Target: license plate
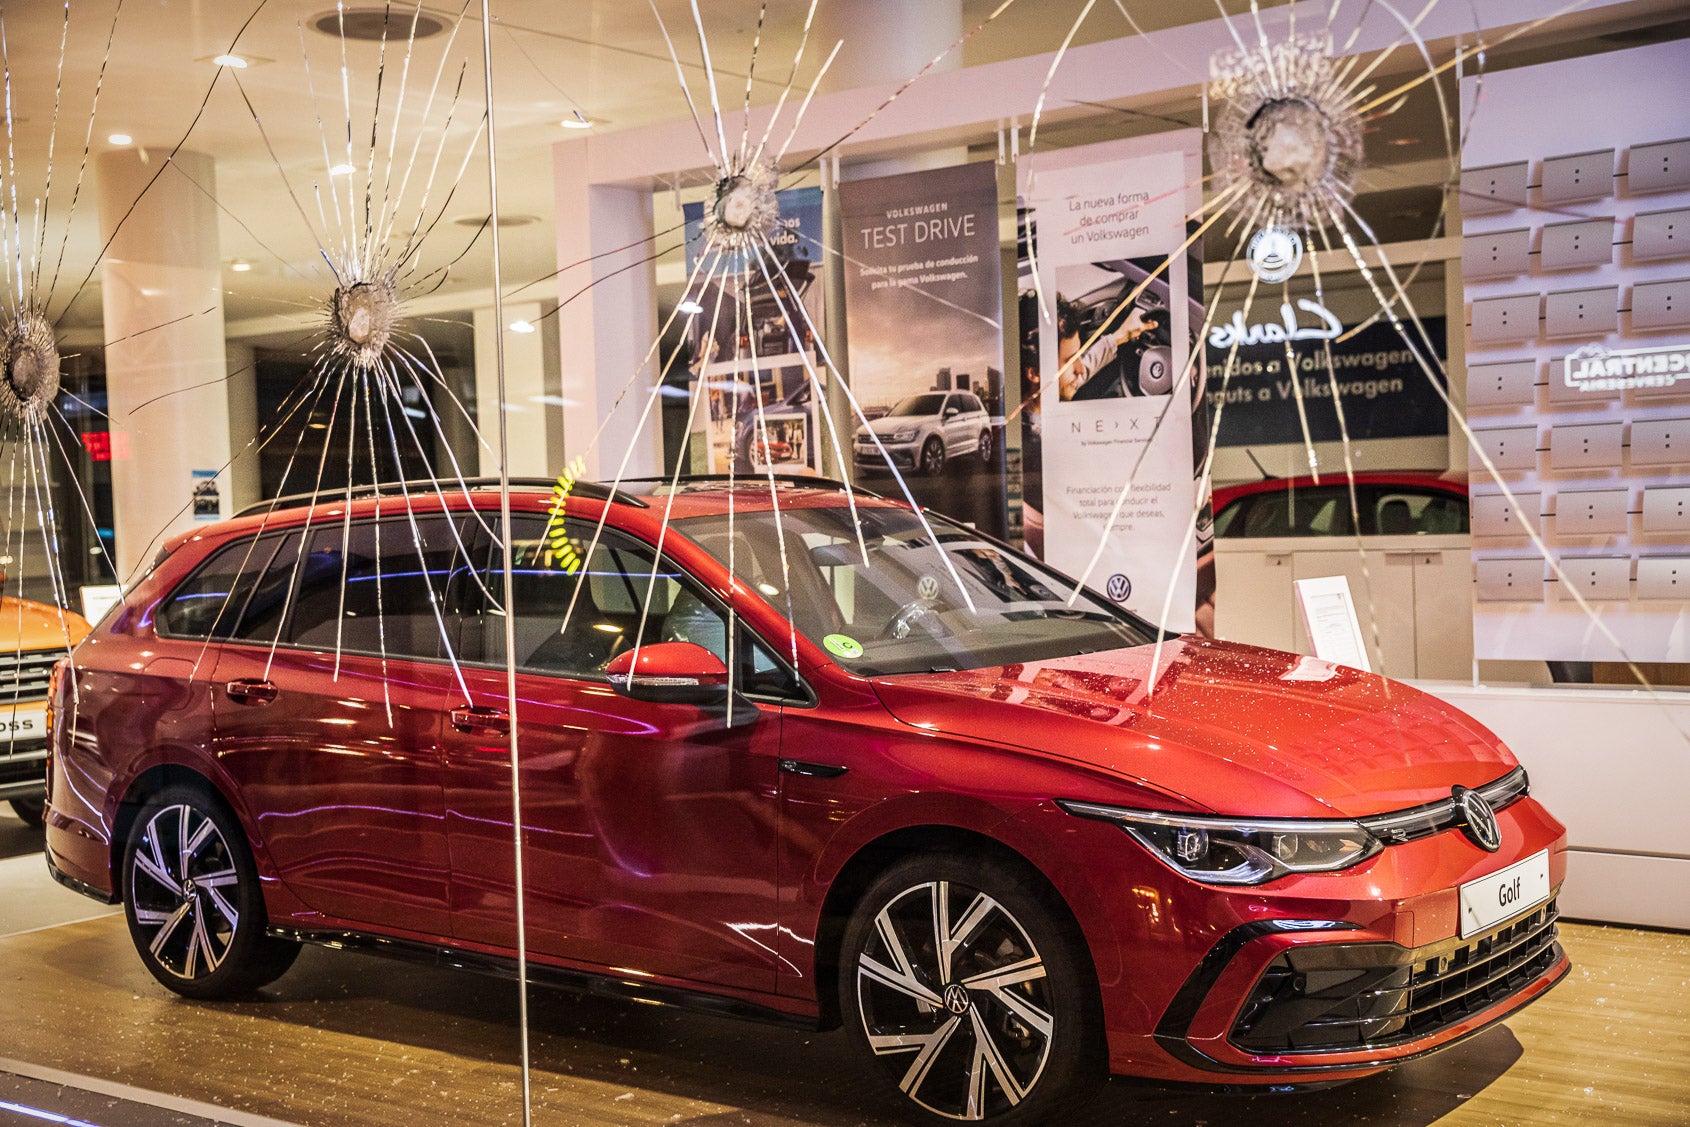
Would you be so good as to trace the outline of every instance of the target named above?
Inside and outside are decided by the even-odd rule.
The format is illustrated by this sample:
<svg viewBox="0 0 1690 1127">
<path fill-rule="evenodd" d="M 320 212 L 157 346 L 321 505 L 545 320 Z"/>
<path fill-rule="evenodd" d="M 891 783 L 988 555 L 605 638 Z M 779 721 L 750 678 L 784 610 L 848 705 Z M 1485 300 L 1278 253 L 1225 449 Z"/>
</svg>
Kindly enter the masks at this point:
<svg viewBox="0 0 1690 1127">
<path fill-rule="evenodd" d="M 11 741 L 40 739 L 46 735 L 46 710 L 44 705 L 14 707 L 10 710 L 0 710 L 0 747 Z"/>
<path fill-rule="evenodd" d="M 1459 886 L 1460 914 L 1460 937 L 1464 939 L 1484 932 L 1543 903 L 1550 896 L 1548 854 L 1544 851 L 1495 873 Z"/>
</svg>

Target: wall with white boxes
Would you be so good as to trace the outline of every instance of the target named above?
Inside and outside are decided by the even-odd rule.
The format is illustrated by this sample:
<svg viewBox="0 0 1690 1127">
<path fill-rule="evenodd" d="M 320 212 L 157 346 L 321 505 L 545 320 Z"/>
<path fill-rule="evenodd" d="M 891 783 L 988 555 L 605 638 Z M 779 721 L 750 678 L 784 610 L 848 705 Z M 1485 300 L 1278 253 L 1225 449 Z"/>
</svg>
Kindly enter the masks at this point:
<svg viewBox="0 0 1690 1127">
<path fill-rule="evenodd" d="M 1633 661 L 1690 662 L 1690 120 L 1690 43 L 1677 42 L 1489 74 L 1462 156 L 1463 272 L 1467 306 L 1467 407 L 1476 445 L 1498 472 L 1494 478 L 1476 452 L 1471 459 L 1476 657 L 1489 659 L 1613 661 L 1622 656 L 1579 606 L 1574 591 L 1593 607 Z M 1648 349 L 1666 371 L 1654 387 L 1629 386 L 1625 379 L 1583 381 L 1569 374 L 1568 356 L 1599 358 Z M 1545 539 L 1560 576 L 1532 546 L 1529 529 Z M 1470 79 L 1463 88 L 1464 112 L 1471 112 L 1478 85 Z M 1592 99 L 1593 66 L 1599 75 L 1600 96 Z"/>
</svg>

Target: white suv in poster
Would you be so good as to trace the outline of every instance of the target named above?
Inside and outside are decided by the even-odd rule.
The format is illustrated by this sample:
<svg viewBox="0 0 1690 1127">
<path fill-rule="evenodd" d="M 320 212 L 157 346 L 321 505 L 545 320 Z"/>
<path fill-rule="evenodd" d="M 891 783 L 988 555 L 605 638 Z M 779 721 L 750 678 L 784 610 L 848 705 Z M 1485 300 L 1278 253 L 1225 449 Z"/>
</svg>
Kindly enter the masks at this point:
<svg viewBox="0 0 1690 1127">
<path fill-rule="evenodd" d="M 887 414 L 856 430 L 853 461 L 860 472 L 884 471 L 888 460 L 901 471 L 913 471 L 929 476 L 940 474 L 949 460 L 973 456 L 983 465 L 991 465 L 994 449 L 992 421 L 978 396 L 968 391 L 930 391 L 909 396 L 897 402 Z M 884 458 L 870 433 L 871 429 L 886 453 Z"/>
</svg>

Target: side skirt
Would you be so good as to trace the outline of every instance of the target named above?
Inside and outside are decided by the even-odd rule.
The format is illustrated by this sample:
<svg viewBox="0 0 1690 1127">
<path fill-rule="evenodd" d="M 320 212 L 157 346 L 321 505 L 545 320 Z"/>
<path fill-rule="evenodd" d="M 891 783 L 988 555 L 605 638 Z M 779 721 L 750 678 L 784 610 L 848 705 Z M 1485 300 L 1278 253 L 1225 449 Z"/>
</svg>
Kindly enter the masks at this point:
<svg viewBox="0 0 1690 1127">
<path fill-rule="evenodd" d="M 584 996 L 658 1005 L 694 1012 L 810 1031 L 819 1029 L 819 1019 L 795 1015 L 746 1001 L 647 982 L 529 962 L 528 982 Z M 361 951 L 416 964 L 464 970 L 513 981 L 518 977 L 517 960 L 448 946 L 347 931 L 329 931 L 271 927 L 266 930 L 271 937 L 335 949 Z"/>
</svg>

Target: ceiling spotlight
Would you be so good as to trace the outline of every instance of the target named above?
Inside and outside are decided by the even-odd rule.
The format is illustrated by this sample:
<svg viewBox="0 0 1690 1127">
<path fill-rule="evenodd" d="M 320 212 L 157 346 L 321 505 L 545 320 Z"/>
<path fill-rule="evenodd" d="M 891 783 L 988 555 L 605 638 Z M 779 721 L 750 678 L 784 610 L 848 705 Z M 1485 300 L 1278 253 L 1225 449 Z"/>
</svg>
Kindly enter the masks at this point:
<svg viewBox="0 0 1690 1127">
<path fill-rule="evenodd" d="M 329 170 L 330 176 L 344 176 L 351 175 L 355 170 L 353 165 L 346 163 L 343 163 L 332 166 Z"/>
<path fill-rule="evenodd" d="M 113 133 L 106 138 L 111 145 L 124 146 L 130 145 L 133 141 L 132 136 L 124 133 Z"/>
<path fill-rule="evenodd" d="M 704 312 L 704 307 L 697 300 L 688 299 L 680 302 L 676 308 L 677 312 L 688 316 L 692 316 Z"/>
<path fill-rule="evenodd" d="M 572 112 L 572 116 L 562 120 L 558 123 L 562 128 L 579 130 L 590 129 L 594 124 L 578 109 Z"/>
<path fill-rule="evenodd" d="M 522 334 L 530 334 L 536 332 L 536 326 L 528 320 L 519 319 L 511 322 L 508 327 L 511 332 Z"/>
<path fill-rule="evenodd" d="M 236 272 L 247 272 L 252 270 L 252 264 L 244 259 L 237 259 L 230 263 L 229 270 Z"/>
<path fill-rule="evenodd" d="M 216 65 L 236 69 L 246 69 L 248 65 L 248 60 L 242 56 L 231 54 L 216 55 L 211 61 Z"/>
</svg>

